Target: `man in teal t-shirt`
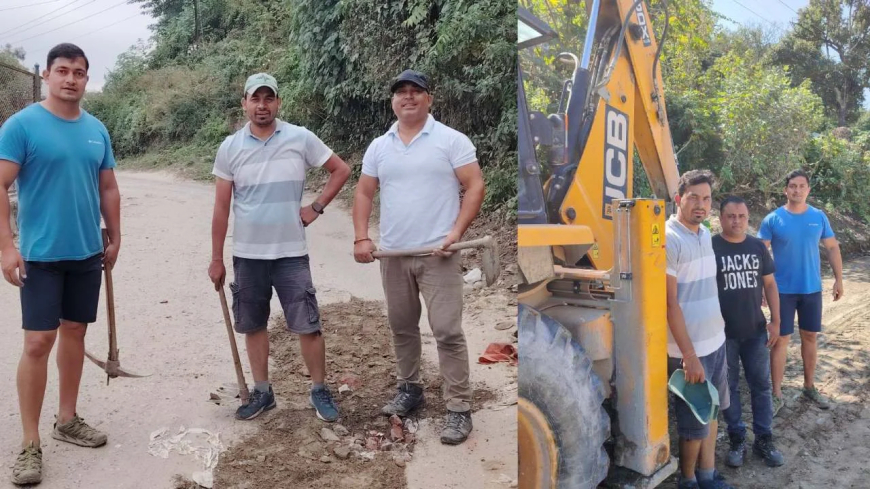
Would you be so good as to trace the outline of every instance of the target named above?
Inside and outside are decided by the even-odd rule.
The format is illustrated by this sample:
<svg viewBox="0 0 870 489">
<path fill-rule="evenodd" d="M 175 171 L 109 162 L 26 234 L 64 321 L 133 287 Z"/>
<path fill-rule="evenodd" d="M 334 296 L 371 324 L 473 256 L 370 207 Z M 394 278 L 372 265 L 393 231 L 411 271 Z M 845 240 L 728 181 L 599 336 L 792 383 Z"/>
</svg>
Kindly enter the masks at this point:
<svg viewBox="0 0 870 489">
<path fill-rule="evenodd" d="M 46 386 L 48 357 L 58 337 L 59 408 L 52 435 L 56 439 L 81 446 L 96 447 L 106 444 L 107 436 L 86 424 L 78 417 L 76 407 L 83 365 L 86 325 L 96 320 L 103 264 L 111 269 L 117 258 L 120 242 L 120 197 L 113 169 L 116 165 L 107 130 L 101 122 L 79 107 L 87 81 L 88 61 L 83 51 L 73 44 L 60 44 L 49 51 L 43 77 L 48 87 L 48 96 L 43 102 L 31 105 L 12 116 L 0 129 L 0 259 L 5 280 L 20 288 L 24 336 L 24 346 L 17 373 L 20 410 L 24 443 L 11 472 L 14 484 L 35 484 L 42 479 L 42 456 L 38 426 Z M 8 190 L 16 178 L 18 187 L 20 251 L 15 247 L 10 226 Z M 109 245 L 103 248 L 100 223 L 101 213 L 109 235 Z"/>
<path fill-rule="evenodd" d="M 783 406 L 782 385 L 786 361 L 786 354 L 790 337 L 794 330 L 794 319 L 797 312 L 800 332 L 802 358 L 804 366 L 804 395 L 816 403 L 823 409 L 829 409 L 829 403 L 814 386 L 814 376 L 817 357 L 817 336 L 821 329 L 822 307 L 822 290 L 818 244 L 821 240 L 828 252 L 828 258 L 834 273 L 833 301 L 839 300 L 843 296 L 842 261 L 838 243 L 827 217 L 824 212 L 805 203 L 810 189 L 808 175 L 801 170 L 795 170 L 786 177 L 786 194 L 788 203 L 764 217 L 757 236 L 772 248 L 776 270 L 774 275 L 779 292 L 780 306 L 780 337 L 771 352 L 771 374 L 773 389 L 774 415 Z"/>
</svg>

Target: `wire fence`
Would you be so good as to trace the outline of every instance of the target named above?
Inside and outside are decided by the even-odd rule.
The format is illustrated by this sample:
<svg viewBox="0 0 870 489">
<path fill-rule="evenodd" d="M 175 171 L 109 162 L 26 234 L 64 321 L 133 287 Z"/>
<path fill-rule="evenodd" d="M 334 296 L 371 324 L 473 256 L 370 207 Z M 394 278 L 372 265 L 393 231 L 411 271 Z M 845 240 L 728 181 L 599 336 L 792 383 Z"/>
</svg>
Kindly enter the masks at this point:
<svg viewBox="0 0 870 489">
<path fill-rule="evenodd" d="M 41 83 L 38 74 L 38 66 L 34 67 L 34 72 L 32 73 L 20 67 L 0 62 L 0 127 L 9 117 L 29 105 L 40 100 Z M 14 183 L 10 191 L 10 200 L 11 208 L 10 217 L 13 235 L 17 235 L 17 197 L 16 186 Z"/>
</svg>

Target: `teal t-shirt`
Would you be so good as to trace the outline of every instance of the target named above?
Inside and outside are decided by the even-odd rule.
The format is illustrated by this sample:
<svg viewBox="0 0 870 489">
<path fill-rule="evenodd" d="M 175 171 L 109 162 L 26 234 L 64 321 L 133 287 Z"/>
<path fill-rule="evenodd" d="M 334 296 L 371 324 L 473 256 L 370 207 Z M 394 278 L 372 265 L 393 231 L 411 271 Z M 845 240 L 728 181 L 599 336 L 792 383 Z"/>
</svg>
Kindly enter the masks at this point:
<svg viewBox="0 0 870 489">
<path fill-rule="evenodd" d="M 822 290 L 819 248 L 819 241 L 835 236 L 828 219 L 824 212 L 809 205 L 806 211 L 800 214 L 794 214 L 782 207 L 775 210 L 765 217 L 760 226 L 757 238 L 771 242 L 776 271 L 774 275 L 779 292 L 786 294 L 813 294 Z"/>
<path fill-rule="evenodd" d="M 8 160 L 21 166 L 17 179 L 19 211 L 20 251 L 24 260 L 43 262 L 86 259 L 103 251 L 100 225 L 100 208 L 99 177 L 100 171 L 114 168 L 116 164 L 112 151 L 108 131 L 100 121 L 83 110 L 77 120 L 66 120 L 56 116 L 36 102 L 15 114 L 0 127 L 0 160 Z"/>
</svg>

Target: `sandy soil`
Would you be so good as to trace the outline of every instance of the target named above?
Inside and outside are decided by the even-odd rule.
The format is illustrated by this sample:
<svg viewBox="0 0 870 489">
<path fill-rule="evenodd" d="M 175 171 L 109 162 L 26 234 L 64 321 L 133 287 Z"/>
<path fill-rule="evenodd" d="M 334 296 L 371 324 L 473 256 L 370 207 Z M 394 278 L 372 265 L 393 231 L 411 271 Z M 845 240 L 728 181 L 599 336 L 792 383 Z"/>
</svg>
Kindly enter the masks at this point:
<svg viewBox="0 0 870 489">
<path fill-rule="evenodd" d="M 830 291 L 833 281 L 830 276 L 823 281 L 824 293 L 823 331 L 819 336 L 819 354 L 816 383 L 820 391 L 832 399 L 832 409 L 825 411 L 804 400 L 800 393 L 803 382 L 799 335 L 793 335 L 789 350 L 784 385 L 784 394 L 787 404 L 774 419 L 773 427 L 774 441 L 785 457 L 786 465 L 776 468 L 768 468 L 761 459 L 750 454 L 744 466 L 737 470 L 723 465 L 729 446 L 724 424 L 720 418 L 720 431 L 717 446 L 717 467 L 734 487 L 755 489 L 782 488 L 806 489 L 827 487 L 866 488 L 870 483 L 870 445 L 870 334 L 870 256 L 847 261 L 844 267 L 845 297 L 835 303 L 831 300 Z M 749 442 L 754 439 L 751 428 L 751 412 L 745 380 L 741 377 L 741 395 Z M 674 477 L 664 487 L 674 487 Z"/>
<path fill-rule="evenodd" d="M 251 423 L 237 422 L 232 417 L 236 403 L 217 405 L 207 401 L 210 393 L 235 378 L 218 298 L 208 282 L 205 271 L 210 255 L 211 186 L 180 180 L 166 174 L 120 173 L 124 239 L 119 261 L 113 273 L 121 366 L 154 375 L 143 379 L 114 379 L 108 387 L 99 368 L 86 362 L 79 401 L 79 415 L 109 434 L 109 444 L 99 449 L 88 449 L 60 443 L 49 437 L 57 402 L 57 375 L 52 354 L 46 400 L 40 425 L 45 465 L 42 488 L 92 487 L 117 489 L 174 487 L 176 474 L 188 476 L 202 467 L 193 455 L 170 454 L 167 460 L 148 454 L 149 435 L 157 429 L 202 428 L 219 434 L 223 445 L 239 448 L 243 440 L 272 429 L 298 433 L 294 426 L 274 424 L 289 412 L 297 412 L 312 429 L 320 426 L 298 401 L 306 381 L 291 368 L 296 357 L 273 358 L 274 369 L 282 371 L 288 390 L 279 394 L 279 409 Z M 464 320 L 472 359 L 472 382 L 486 394 L 475 415 L 475 430 L 465 446 L 442 448 L 437 437 L 438 414 L 421 420 L 413 456 L 403 471 L 389 459 L 382 475 L 389 483 L 374 478 L 368 487 L 508 487 L 516 478 L 515 407 L 500 408 L 515 399 L 516 368 L 501 364 L 489 367 L 474 362 L 490 341 L 510 341 L 513 330 L 495 330 L 495 324 L 515 319 L 516 304 L 504 283 L 499 287 L 470 294 Z M 314 277 L 320 303 L 326 311 L 352 300 L 382 301 L 377 267 L 354 264 L 348 244 L 352 238 L 352 227 L 347 210 L 336 204 L 311 227 L 308 235 Z M 20 313 L 17 290 L 8 285 L 0 287 L 0 309 L 14 337 L 0 346 L 0 366 L 4 368 L 2 410 L 9 415 L 0 429 L 0 446 L 4 447 L 8 474 L 21 439 L 14 374 L 21 348 Z M 101 358 L 108 349 L 103 303 L 99 317 L 88 336 L 88 349 Z M 256 470 L 281 470 L 285 460 L 292 461 L 299 454 L 283 450 L 279 458 L 266 457 L 267 465 Z M 435 346 L 430 334 L 424 351 L 429 371 L 434 372 Z M 346 361 L 329 351 L 333 368 Z M 243 338 L 237 337 L 241 355 L 245 358 Z M 273 487 L 297 487 L 286 480 Z M 390 392 L 379 392 L 380 399 L 388 397 Z M 387 383 L 385 368 L 379 379 Z M 314 433 L 300 431 L 303 438 Z M 5 475 L 2 484 L 11 487 Z M 377 305 L 362 309 L 376 311 Z"/>
</svg>

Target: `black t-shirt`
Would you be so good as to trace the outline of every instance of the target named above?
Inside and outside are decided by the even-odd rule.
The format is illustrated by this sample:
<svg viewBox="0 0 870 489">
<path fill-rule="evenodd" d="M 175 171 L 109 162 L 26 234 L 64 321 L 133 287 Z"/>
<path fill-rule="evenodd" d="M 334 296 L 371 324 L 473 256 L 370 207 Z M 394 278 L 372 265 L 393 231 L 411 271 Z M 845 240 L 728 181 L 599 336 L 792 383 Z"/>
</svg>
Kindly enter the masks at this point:
<svg viewBox="0 0 870 489">
<path fill-rule="evenodd" d="M 720 307 L 725 323 L 726 337 L 730 339 L 743 340 L 756 336 L 766 325 L 766 320 L 761 308 L 763 285 L 763 276 L 773 274 L 775 270 L 774 262 L 763 242 L 755 237 L 747 235 L 742 243 L 731 243 L 719 235 L 712 237 L 712 244 L 717 263 L 717 278 Z"/>
</svg>

